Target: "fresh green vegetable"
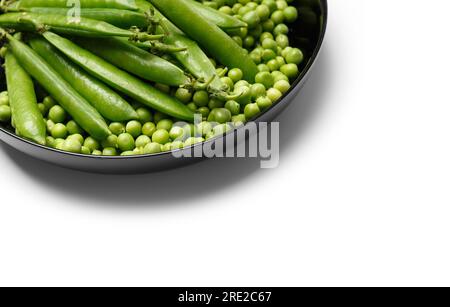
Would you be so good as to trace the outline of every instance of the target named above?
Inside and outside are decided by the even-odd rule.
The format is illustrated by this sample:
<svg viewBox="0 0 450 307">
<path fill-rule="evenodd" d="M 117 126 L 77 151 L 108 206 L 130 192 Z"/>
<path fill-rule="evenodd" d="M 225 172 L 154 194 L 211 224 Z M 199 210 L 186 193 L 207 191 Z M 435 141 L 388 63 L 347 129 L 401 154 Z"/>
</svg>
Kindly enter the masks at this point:
<svg viewBox="0 0 450 307">
<path fill-rule="evenodd" d="M 14 55 L 24 69 L 46 90 L 62 105 L 83 129 L 96 138 L 100 139 L 104 139 L 111 133 L 108 128 L 104 120 L 98 112 L 76 91 L 65 80 L 61 78 L 53 68 L 48 64 L 34 51 L 29 47 L 17 39 L 14 38 L 3 30 L 1 30 L 2 34 L 8 42 L 7 46 Z"/>
<path fill-rule="evenodd" d="M 178 27 L 190 37 L 197 41 L 208 52 L 222 63 L 230 68 L 240 68 L 244 75 L 244 79 L 248 81 L 253 82 L 256 74 L 258 70 L 255 64 L 248 55 L 246 51 L 237 45 L 233 39 L 215 25 L 203 19 L 201 15 L 185 0 L 152 0 L 150 1 L 168 18 Z"/>
<path fill-rule="evenodd" d="M 0 15 L 0 27 L 10 28 L 21 31 L 44 31 L 46 27 L 50 27 L 52 31 L 63 34 L 92 37 L 116 36 L 129 38 L 130 40 L 145 41 L 159 39 L 164 35 L 150 35 L 150 34 L 133 30 L 125 30 L 112 25 L 105 22 L 82 17 L 65 16 L 59 15 L 32 13 L 33 12 L 12 12 Z"/>
<path fill-rule="evenodd" d="M 169 85 L 174 86 L 180 86 L 189 84 L 190 80 L 180 68 L 173 64 L 159 57 L 117 38 L 79 38 L 74 41 L 84 48 L 122 69 L 147 80 Z"/>
<path fill-rule="evenodd" d="M 29 41 L 32 48 L 48 63 L 89 102 L 106 118 L 115 121 L 120 121 L 138 118 L 136 111 L 120 96 L 104 84 L 85 72 L 84 70 L 70 61 L 48 42 L 41 38 L 34 38 Z"/>
<path fill-rule="evenodd" d="M 44 146 L 46 142 L 46 126 L 42 115 L 38 107 L 33 83 L 29 75 L 20 65 L 13 54 L 7 51 L 5 61 L 5 70 L 7 81 L 9 100 L 12 116 L 14 117 L 15 127 L 20 135 L 26 138 L 34 141 Z"/>
<path fill-rule="evenodd" d="M 236 28 L 247 27 L 247 24 L 243 21 L 214 9 L 194 0 L 187 0 L 205 19 L 223 29 L 231 29 Z"/>
<path fill-rule="evenodd" d="M 129 10 L 138 10 L 133 0 L 78 0 L 77 2 L 81 8 L 109 8 Z M 59 7 L 66 8 L 71 6 L 67 0 L 20 0 L 20 4 L 19 7 Z M 75 7 L 75 5 L 72 6 Z"/>
<path fill-rule="evenodd" d="M 53 45 L 76 63 L 81 66 L 91 74 L 109 85 L 142 103 L 162 112 L 183 120 L 193 121 L 195 115 L 186 106 L 174 98 L 158 90 L 107 62 L 97 56 L 82 48 L 67 39 L 61 37 L 51 32 L 46 32 L 42 35 Z"/>
</svg>

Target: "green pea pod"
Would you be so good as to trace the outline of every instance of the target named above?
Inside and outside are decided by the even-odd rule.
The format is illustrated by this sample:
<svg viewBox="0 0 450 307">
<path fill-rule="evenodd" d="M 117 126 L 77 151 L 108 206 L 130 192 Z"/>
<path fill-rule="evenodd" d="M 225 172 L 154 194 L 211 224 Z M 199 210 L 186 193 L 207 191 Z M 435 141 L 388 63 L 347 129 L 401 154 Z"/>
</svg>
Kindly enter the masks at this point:
<svg viewBox="0 0 450 307">
<path fill-rule="evenodd" d="M 28 42 L 34 50 L 48 63 L 89 102 L 106 118 L 113 121 L 124 121 L 138 118 L 136 111 L 119 95 L 112 90 L 107 86 L 87 73 L 64 56 L 49 43 L 45 40 L 41 38 L 33 38 Z"/>
<path fill-rule="evenodd" d="M 214 24 L 204 19 L 190 3 L 185 0 L 151 0 L 150 2 L 165 16 L 185 33 L 199 43 L 211 55 L 224 65 L 230 68 L 241 68 L 245 80 L 253 83 L 258 70 L 256 65 L 248 55 L 246 50 L 242 48 L 229 36 Z"/>
<path fill-rule="evenodd" d="M 10 28 L 21 31 L 36 31 L 40 27 L 46 26 L 51 28 L 51 30 L 58 33 L 78 36 L 97 37 L 114 36 L 127 37 L 133 40 L 147 41 L 161 38 L 164 35 L 152 35 L 135 31 L 122 29 L 105 22 L 82 17 L 65 16 L 52 14 L 43 14 L 28 12 L 12 12 L 0 15 L 0 27 Z"/>
<path fill-rule="evenodd" d="M 46 126 L 42 115 L 38 107 L 33 82 L 28 74 L 20 65 L 14 56 L 11 52 L 7 52 L 5 59 L 5 71 L 7 82 L 7 86 L 10 104 L 15 124 L 15 128 L 19 135 L 43 145 L 46 143 Z"/>
<path fill-rule="evenodd" d="M 81 8 L 109 8 L 129 10 L 138 10 L 133 0 L 78 0 L 79 6 Z M 19 7 L 60 7 L 64 8 L 71 7 L 75 8 L 75 2 L 66 0 L 21 0 Z"/>
<path fill-rule="evenodd" d="M 148 26 L 148 21 L 145 15 L 142 13 L 134 11 L 114 9 L 96 8 L 82 8 L 79 12 L 80 17 L 92 19 L 102 21 L 123 29 L 128 29 L 134 26 L 141 28 L 144 28 Z M 22 9 L 22 11 L 30 12 L 40 14 L 47 14 L 69 16 L 73 9 L 68 8 L 48 7 L 32 7 Z"/>
<path fill-rule="evenodd" d="M 161 58 L 118 38 L 76 38 L 75 42 L 91 52 L 120 68 L 144 79 L 172 86 L 178 86 L 187 85 L 190 81 L 189 79 L 179 67 Z"/>
<path fill-rule="evenodd" d="M 46 62 L 32 49 L 28 46 L 20 41 L 14 38 L 3 30 L 0 30 L 8 42 L 8 48 L 14 55 L 22 67 L 65 109 L 82 128 L 94 137 L 101 140 L 106 138 L 111 134 L 105 121 L 95 108 L 93 107 L 68 83 Z"/>
<path fill-rule="evenodd" d="M 117 90 L 122 92 L 140 102 L 161 112 L 177 118 L 190 121 L 194 121 L 194 113 L 186 106 L 175 98 L 164 93 L 154 88 L 148 84 L 120 69 L 88 51 L 80 47 L 69 40 L 59 36 L 51 32 L 46 32 L 41 34 L 54 46 L 76 63 L 82 67 L 91 74 Z"/>
<path fill-rule="evenodd" d="M 136 0 L 136 3 L 142 13 L 154 9 L 156 17 L 160 19 L 168 33 L 166 35 L 163 39 L 164 43 L 186 49 L 185 51 L 177 52 L 172 54 L 183 67 L 196 78 L 206 81 L 212 80 L 210 87 L 213 91 L 222 91 L 226 86 L 221 81 L 217 74 L 214 66 L 198 44 L 186 36 L 174 25 L 167 19 L 147 1 L 143 0 Z"/>
<path fill-rule="evenodd" d="M 192 6 L 196 8 L 201 15 L 210 22 L 215 24 L 222 29 L 229 29 L 247 27 L 246 23 L 232 16 L 223 13 L 216 9 L 212 8 L 194 0 L 187 0 Z"/>
</svg>

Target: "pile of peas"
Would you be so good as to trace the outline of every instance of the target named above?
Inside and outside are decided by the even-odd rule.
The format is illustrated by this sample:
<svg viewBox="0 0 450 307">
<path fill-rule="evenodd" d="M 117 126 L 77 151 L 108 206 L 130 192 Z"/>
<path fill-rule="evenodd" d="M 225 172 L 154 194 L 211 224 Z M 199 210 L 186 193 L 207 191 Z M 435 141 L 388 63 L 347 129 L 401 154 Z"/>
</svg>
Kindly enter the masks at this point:
<svg viewBox="0 0 450 307">
<path fill-rule="evenodd" d="M 258 66 L 259 71 L 255 78 L 255 83 L 251 84 L 244 80 L 242 71 L 237 68 L 228 70 L 211 59 L 221 79 L 233 92 L 243 94 L 234 100 L 224 101 L 210 96 L 207 91 L 201 90 L 193 92 L 183 88 L 174 88 L 161 84 L 154 84 L 161 91 L 172 94 L 191 109 L 202 116 L 203 121 L 197 125 L 179 122 L 159 112 L 155 112 L 137 103 L 133 105 L 140 118 L 126 122 L 109 122 L 109 129 L 113 134 L 103 141 L 99 141 L 87 135 L 56 101 L 49 96 L 45 97 L 38 105 L 45 119 L 48 136 L 46 142 L 47 146 L 65 151 L 90 155 L 102 155 L 106 156 L 150 154 L 179 149 L 201 142 L 222 134 L 254 118 L 277 102 L 289 89 L 292 81 L 300 74 L 298 66 L 304 59 L 301 49 L 289 47 L 288 28 L 287 23 L 293 23 L 298 17 L 297 9 L 289 4 L 294 0 L 213 0 L 202 3 L 225 13 L 240 19 L 247 23 L 249 27 L 228 31 L 229 35 L 241 46 L 247 50 L 250 57 Z M 0 121 L 14 125 L 8 100 L 8 93 L 3 91 L 0 95 Z"/>
</svg>

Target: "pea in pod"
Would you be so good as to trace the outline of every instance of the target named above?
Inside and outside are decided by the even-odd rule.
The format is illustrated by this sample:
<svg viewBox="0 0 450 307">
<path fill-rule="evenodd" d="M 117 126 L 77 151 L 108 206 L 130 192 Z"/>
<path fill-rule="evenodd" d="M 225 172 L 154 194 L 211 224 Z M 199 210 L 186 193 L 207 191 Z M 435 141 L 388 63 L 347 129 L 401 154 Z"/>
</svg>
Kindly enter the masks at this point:
<svg viewBox="0 0 450 307">
<path fill-rule="evenodd" d="M 103 118 L 94 107 L 93 107 L 68 83 L 46 62 L 32 49 L 27 45 L 11 36 L 2 29 L 1 34 L 5 37 L 8 42 L 7 46 L 14 55 L 22 67 L 65 109 L 82 128 L 94 137 L 100 140 L 106 139 L 111 133 L 106 123 Z"/>
<path fill-rule="evenodd" d="M 84 48 L 122 69 L 147 80 L 156 82 L 172 86 L 178 86 L 187 85 L 190 81 L 181 69 L 172 63 L 118 38 L 98 38 L 94 39 L 88 38 L 76 38 L 74 41 Z"/>
<path fill-rule="evenodd" d="M 109 8 L 129 10 L 138 10 L 133 0 L 78 0 L 77 4 L 79 3 L 79 8 Z M 68 0 L 21 0 L 19 6 L 20 7 L 59 7 L 66 8 L 71 6 Z"/>
<path fill-rule="evenodd" d="M 29 42 L 32 48 L 64 78 L 76 90 L 96 109 L 106 118 L 113 121 L 122 121 L 139 118 L 136 111 L 119 95 L 103 83 L 88 74 L 81 68 L 73 63 L 58 51 L 58 50 L 45 40 L 41 38 L 32 38 Z"/>
<path fill-rule="evenodd" d="M 135 11 L 117 9 L 93 8 L 82 8 L 78 11 L 80 17 L 102 21 L 123 29 L 128 29 L 134 26 L 141 28 L 144 28 L 148 26 L 148 21 L 145 14 Z M 73 9 L 68 8 L 50 7 L 32 7 L 20 9 L 20 11 L 30 12 L 40 14 L 45 14 L 69 16 L 72 12 Z"/>
<path fill-rule="evenodd" d="M 210 54 L 224 65 L 230 68 L 241 68 L 245 80 L 253 83 L 258 70 L 256 65 L 248 55 L 245 49 L 241 48 L 234 40 L 214 24 L 204 19 L 190 3 L 185 0 L 151 0 L 150 2 L 165 16 L 185 33 L 196 41 Z"/>
<path fill-rule="evenodd" d="M 52 14 L 43 14 L 28 12 L 12 12 L 0 15 L 0 27 L 10 28 L 21 31 L 36 31 L 40 26 L 44 31 L 44 27 L 50 27 L 52 31 L 59 33 L 79 36 L 96 37 L 115 36 L 126 37 L 132 40 L 146 41 L 160 39 L 164 35 L 149 35 L 151 34 L 135 31 L 122 29 L 105 22 L 82 17 L 65 16 Z"/>
<path fill-rule="evenodd" d="M 227 88 L 221 81 L 217 74 L 214 66 L 206 55 L 196 42 L 187 37 L 183 33 L 148 2 L 144 0 L 136 0 L 137 5 L 141 13 L 153 9 L 156 17 L 160 19 L 161 23 L 165 30 L 166 34 L 163 39 L 164 43 L 185 49 L 185 51 L 182 51 L 171 54 L 177 61 L 181 63 L 186 70 L 199 80 L 207 81 L 212 80 L 212 81 L 209 87 L 213 91 L 219 92 Z M 162 32 L 162 29 L 158 29 Z"/>
<path fill-rule="evenodd" d="M 5 71 L 7 82 L 7 86 L 12 115 L 14 119 L 15 127 L 19 135 L 42 145 L 45 145 L 46 141 L 46 126 L 42 115 L 38 107 L 33 82 L 27 72 L 22 68 L 13 54 L 8 51 L 5 57 Z"/>
<path fill-rule="evenodd" d="M 164 93 L 154 88 L 148 84 L 113 65 L 70 41 L 51 32 L 48 31 L 42 34 L 49 42 L 76 63 L 82 67 L 91 74 L 117 90 L 122 92 L 140 102 L 163 113 L 167 114 L 176 118 L 190 121 L 194 121 L 194 113 L 186 106 L 175 98 Z"/>
</svg>

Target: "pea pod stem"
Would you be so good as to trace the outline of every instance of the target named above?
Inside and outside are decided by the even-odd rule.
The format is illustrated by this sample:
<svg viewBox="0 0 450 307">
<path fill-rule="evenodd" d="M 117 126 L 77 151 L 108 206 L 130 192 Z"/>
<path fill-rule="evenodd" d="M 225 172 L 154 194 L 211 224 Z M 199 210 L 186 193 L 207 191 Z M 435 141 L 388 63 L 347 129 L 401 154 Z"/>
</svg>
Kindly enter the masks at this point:
<svg viewBox="0 0 450 307">
<path fill-rule="evenodd" d="M 106 138 L 111 134 L 106 123 L 103 118 L 94 107 L 93 107 L 67 82 L 46 62 L 34 51 L 28 46 L 22 42 L 16 39 L 4 30 L 0 28 L 0 33 L 7 41 L 8 50 L 12 52 L 22 67 L 63 107 L 84 130 L 94 137 L 101 140 Z"/>
<path fill-rule="evenodd" d="M 111 64 L 99 57 L 75 44 L 69 40 L 59 36 L 56 34 L 48 31 L 42 34 L 44 38 L 73 61 L 82 67 L 90 74 L 106 83 L 115 89 L 124 93 L 137 101 L 163 113 L 167 114 L 176 118 L 190 121 L 194 121 L 194 113 L 185 105 L 173 97 L 162 92 L 156 89 L 150 85 Z"/>
<path fill-rule="evenodd" d="M 44 146 L 46 142 L 46 126 L 42 115 L 38 107 L 32 79 L 24 69 L 20 65 L 15 57 L 11 52 L 7 51 L 5 58 L 5 71 L 7 82 L 8 95 L 16 130 L 19 135 Z"/>
<path fill-rule="evenodd" d="M 106 118 L 113 121 L 124 121 L 137 118 L 138 116 L 136 112 L 129 103 L 107 86 L 87 73 L 81 68 L 73 63 L 43 38 L 39 37 L 33 37 L 28 42 L 35 51 L 46 61 L 92 105 Z"/>
</svg>

